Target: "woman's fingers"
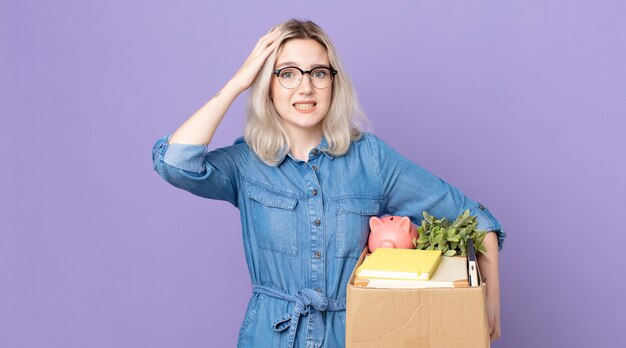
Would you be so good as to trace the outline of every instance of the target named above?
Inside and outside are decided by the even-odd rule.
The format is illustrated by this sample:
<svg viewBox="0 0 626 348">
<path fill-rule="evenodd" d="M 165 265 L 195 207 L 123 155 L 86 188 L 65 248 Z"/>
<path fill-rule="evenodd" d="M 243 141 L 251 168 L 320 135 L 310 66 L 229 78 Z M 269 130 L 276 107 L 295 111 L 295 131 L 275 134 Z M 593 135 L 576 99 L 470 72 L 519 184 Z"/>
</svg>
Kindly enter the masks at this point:
<svg viewBox="0 0 626 348">
<path fill-rule="evenodd" d="M 262 59 L 264 61 L 271 52 L 279 44 L 276 40 L 281 32 L 279 30 L 275 30 L 263 36 L 258 42 L 257 45 L 247 60 L 249 61 L 258 59 Z"/>
<path fill-rule="evenodd" d="M 282 32 L 279 30 L 272 30 L 259 39 L 255 47 L 232 79 L 242 90 L 248 89 L 261 68 L 270 54 L 278 45 L 277 39 Z"/>
<path fill-rule="evenodd" d="M 253 51 L 257 51 L 260 49 L 264 49 L 271 45 L 281 32 L 278 30 L 274 30 L 273 28 L 273 30 L 261 37 L 258 41 Z"/>
<path fill-rule="evenodd" d="M 263 55 L 266 57 L 277 47 L 279 42 L 277 41 L 272 41 L 272 42 L 267 45 L 267 46 L 263 51 Z"/>
</svg>

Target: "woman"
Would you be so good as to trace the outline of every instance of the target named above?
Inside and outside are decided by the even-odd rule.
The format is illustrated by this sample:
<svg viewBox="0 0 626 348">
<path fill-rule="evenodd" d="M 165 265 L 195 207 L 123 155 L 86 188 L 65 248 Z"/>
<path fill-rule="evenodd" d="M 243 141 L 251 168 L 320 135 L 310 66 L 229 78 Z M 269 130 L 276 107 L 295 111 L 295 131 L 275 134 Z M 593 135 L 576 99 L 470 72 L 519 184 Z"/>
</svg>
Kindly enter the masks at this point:
<svg viewBox="0 0 626 348">
<path fill-rule="evenodd" d="M 203 197 L 228 201 L 240 209 L 245 254 L 254 290 L 240 331 L 238 346 L 279 347 L 339 347 L 345 345 L 345 298 L 348 279 L 367 240 L 369 217 L 388 214 L 410 216 L 416 224 L 423 211 L 453 219 L 466 208 L 479 217 L 479 228 L 490 230 L 484 241 L 488 253 L 479 262 L 488 286 L 488 310 L 493 340 L 499 336 L 499 313 L 498 248 L 504 237 L 499 224 L 483 206 L 465 197 L 462 193 L 401 156 L 373 135 L 362 131 L 357 122 L 358 106 L 353 89 L 328 36 L 315 23 L 289 20 L 261 37 L 251 54 L 239 70 L 220 92 L 194 114 L 171 136 L 157 141 L 153 151 L 154 167 L 162 177 L 173 185 Z M 234 99 L 251 87 L 247 122 L 243 138 L 228 147 L 209 151 L 208 146 L 218 126 Z"/>
</svg>

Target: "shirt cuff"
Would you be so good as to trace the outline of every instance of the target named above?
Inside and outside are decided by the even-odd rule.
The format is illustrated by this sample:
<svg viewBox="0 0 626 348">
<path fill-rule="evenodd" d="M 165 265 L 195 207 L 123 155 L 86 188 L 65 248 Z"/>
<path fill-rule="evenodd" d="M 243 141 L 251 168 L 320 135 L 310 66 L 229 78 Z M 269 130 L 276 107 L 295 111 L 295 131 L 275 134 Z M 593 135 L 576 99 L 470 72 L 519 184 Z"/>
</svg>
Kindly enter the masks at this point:
<svg viewBox="0 0 626 348">
<path fill-rule="evenodd" d="M 470 214 L 477 216 L 477 223 L 478 221 L 477 229 L 496 233 L 498 238 L 498 249 L 501 250 L 506 234 L 503 229 L 499 222 L 484 205 L 478 203 L 470 210 Z"/>
<path fill-rule="evenodd" d="M 169 144 L 170 135 L 165 137 L 165 141 L 162 143 L 165 148 L 161 153 L 163 153 L 163 162 L 173 167 L 190 172 L 197 173 L 203 173 L 205 170 L 205 165 L 204 160 L 208 150 L 208 146 L 204 145 L 178 144 Z"/>
</svg>

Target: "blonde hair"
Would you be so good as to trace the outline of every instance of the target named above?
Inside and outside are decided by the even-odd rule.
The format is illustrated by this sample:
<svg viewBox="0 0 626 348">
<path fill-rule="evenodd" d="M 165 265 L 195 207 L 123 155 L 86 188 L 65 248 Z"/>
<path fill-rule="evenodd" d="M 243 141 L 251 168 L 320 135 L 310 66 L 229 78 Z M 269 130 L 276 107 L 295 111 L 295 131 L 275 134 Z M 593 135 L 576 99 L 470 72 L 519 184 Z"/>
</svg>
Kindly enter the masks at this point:
<svg viewBox="0 0 626 348">
<path fill-rule="evenodd" d="M 280 117 L 270 97 L 270 86 L 277 54 L 280 49 L 287 41 L 295 39 L 311 39 L 321 44 L 326 49 L 330 65 L 338 71 L 333 80 L 331 100 L 328 112 L 322 122 L 322 129 L 328 145 L 327 151 L 334 156 L 343 155 L 348 151 L 351 141 L 359 139 L 365 126 L 370 125 L 361 111 L 352 84 L 341 63 L 336 50 L 327 34 L 317 25 L 311 21 L 303 21 L 295 19 L 291 19 L 275 27 L 283 33 L 276 39 L 280 42 L 277 49 L 272 52 L 252 84 L 249 96 L 246 123 L 244 133 L 245 140 L 262 161 L 269 165 L 275 166 L 289 152 L 290 142 L 286 131 L 282 125 Z"/>
</svg>

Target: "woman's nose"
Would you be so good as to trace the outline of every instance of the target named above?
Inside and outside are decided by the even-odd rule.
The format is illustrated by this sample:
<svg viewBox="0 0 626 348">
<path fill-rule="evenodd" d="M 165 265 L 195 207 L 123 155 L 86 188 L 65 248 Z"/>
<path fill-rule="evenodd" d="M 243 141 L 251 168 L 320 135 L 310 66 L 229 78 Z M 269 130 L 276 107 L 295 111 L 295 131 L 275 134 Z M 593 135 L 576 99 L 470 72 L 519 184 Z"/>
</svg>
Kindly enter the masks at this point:
<svg viewBox="0 0 626 348">
<path fill-rule="evenodd" d="M 311 78 L 309 74 L 303 74 L 298 90 L 301 93 L 306 94 L 310 94 L 313 89 Z"/>
</svg>

